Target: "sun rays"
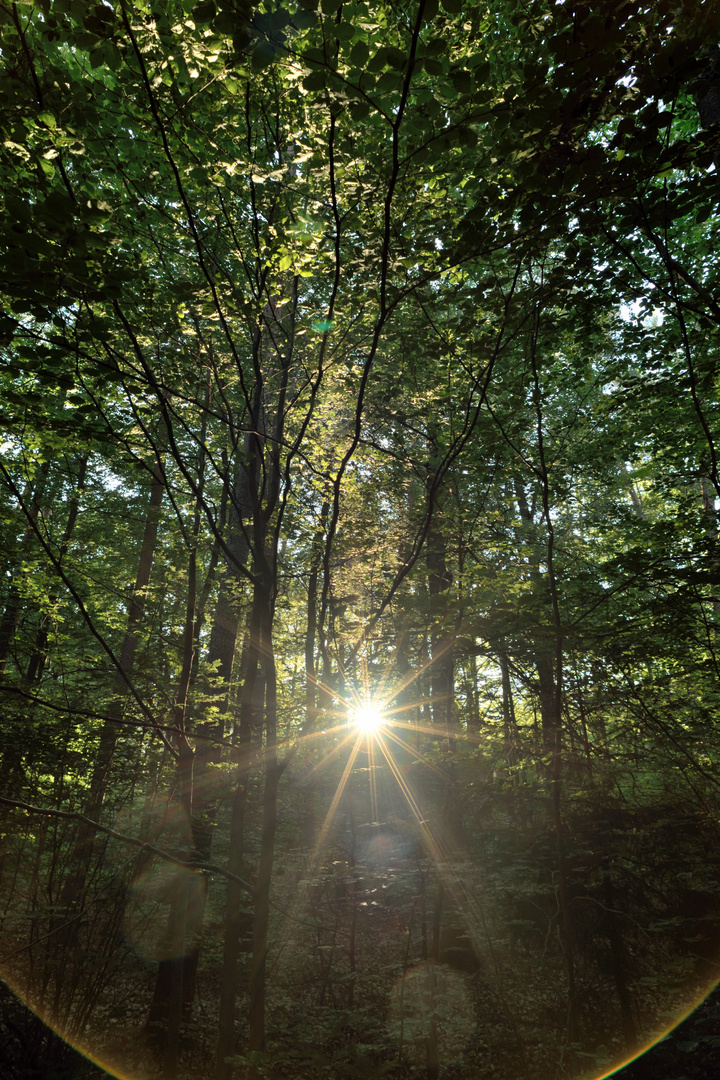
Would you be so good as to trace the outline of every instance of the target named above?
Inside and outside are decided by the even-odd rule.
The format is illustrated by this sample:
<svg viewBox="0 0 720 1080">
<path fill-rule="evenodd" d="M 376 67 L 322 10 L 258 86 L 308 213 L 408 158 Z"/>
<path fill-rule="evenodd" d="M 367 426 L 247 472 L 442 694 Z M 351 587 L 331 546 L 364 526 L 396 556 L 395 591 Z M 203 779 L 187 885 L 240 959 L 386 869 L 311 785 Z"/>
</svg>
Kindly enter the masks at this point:
<svg viewBox="0 0 720 1080">
<path fill-rule="evenodd" d="M 358 730 L 369 737 L 378 733 L 386 724 L 386 718 L 381 706 L 371 701 L 363 701 L 355 707 L 351 714 L 351 721 Z"/>
<path fill-rule="evenodd" d="M 364 752 L 368 757 L 369 794 L 371 821 L 377 822 L 379 813 L 377 779 L 378 770 L 386 767 L 394 779 L 411 815 L 424 839 L 427 851 L 440 869 L 446 861 L 436 841 L 430 833 L 422 810 L 409 786 L 397 757 L 398 753 L 407 754 L 414 763 L 421 764 L 442 779 L 446 778 L 444 772 L 417 746 L 411 746 L 401 734 L 424 736 L 437 740 L 460 740 L 480 743 L 480 736 L 466 731 L 415 719 L 419 711 L 430 711 L 436 703 L 435 699 L 423 696 L 408 702 L 407 690 L 425 669 L 411 671 L 395 685 L 390 688 L 388 673 L 379 679 L 376 689 L 371 688 L 367 665 L 363 663 L 361 673 L 362 688 L 358 690 L 351 685 L 344 697 L 318 680 L 312 680 L 331 706 L 323 711 L 330 724 L 319 731 L 300 736 L 299 743 L 308 742 L 321 735 L 328 737 L 342 733 L 339 743 L 328 751 L 308 773 L 310 777 L 349 748 L 347 762 L 328 810 L 310 859 L 309 873 L 313 873 L 319 862 L 335 816 L 359 753 Z"/>
<path fill-rule="evenodd" d="M 347 681 L 344 695 L 318 680 L 313 681 L 326 707 L 316 715 L 322 722 L 314 732 L 303 735 L 294 743 L 309 748 L 320 740 L 334 742 L 306 772 L 304 782 L 308 783 L 332 762 L 346 757 L 342 772 L 304 868 L 303 880 L 296 892 L 292 911 L 288 911 L 280 938 L 279 954 L 290 944 L 293 934 L 292 926 L 304 907 L 312 884 L 330 850 L 334 828 L 343 831 L 338 817 L 351 781 L 355 784 L 353 798 L 367 801 L 368 825 L 373 829 L 386 828 L 385 816 L 397 817 L 417 838 L 417 854 L 435 867 L 476 948 L 481 948 L 488 931 L 477 898 L 471 895 L 456 867 L 466 856 L 455 848 L 452 840 L 434 821 L 438 814 L 437 806 L 432 812 L 409 779 L 410 772 L 447 783 L 448 775 L 420 745 L 424 738 L 430 745 L 463 741 L 479 744 L 482 736 L 444 724 L 434 724 L 430 718 L 437 701 L 429 696 L 408 694 L 408 690 L 423 672 L 414 669 L 392 686 L 387 672 L 372 684 L 366 664 L 362 664 L 360 688 Z M 360 776 L 367 779 L 365 789 L 357 783 Z M 402 808 L 395 814 L 399 795 Z"/>
</svg>

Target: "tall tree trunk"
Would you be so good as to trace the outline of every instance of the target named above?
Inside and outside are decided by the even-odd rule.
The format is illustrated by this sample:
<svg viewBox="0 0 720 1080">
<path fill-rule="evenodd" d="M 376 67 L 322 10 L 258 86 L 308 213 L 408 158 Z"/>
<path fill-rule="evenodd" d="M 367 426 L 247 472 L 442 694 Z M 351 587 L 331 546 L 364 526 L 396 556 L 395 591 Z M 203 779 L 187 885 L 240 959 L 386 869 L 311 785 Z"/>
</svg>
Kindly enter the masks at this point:
<svg viewBox="0 0 720 1080">
<path fill-rule="evenodd" d="M 467 728 L 470 733 L 478 734 L 482 726 L 480 716 L 480 703 L 478 685 L 477 660 L 475 653 L 471 651 L 468 656 L 467 684 L 468 706 Z"/>
<path fill-rule="evenodd" d="M 718 548 L 718 516 L 716 508 L 716 490 L 709 476 L 704 473 L 701 477 L 701 496 L 705 528 L 710 554 L 709 564 L 712 572 L 712 587 L 713 591 L 712 608 L 714 616 L 720 615 L 720 552 Z"/>
<path fill-rule="evenodd" d="M 427 543 L 426 564 L 428 572 L 428 589 L 430 601 L 430 614 L 433 624 L 431 635 L 431 707 L 433 724 L 449 729 L 453 722 L 454 686 L 454 632 L 448 632 L 447 594 L 452 582 L 452 575 L 447 566 L 445 537 L 441 529 L 435 528 L 428 532 Z"/>
<path fill-rule="evenodd" d="M 188 901 L 191 874 L 183 867 L 175 871 L 170 898 L 166 949 L 167 955 L 160 960 L 148 1022 L 161 1036 L 163 1080 L 175 1080 L 179 1057 L 180 1033 L 187 993 L 184 983 L 184 969 L 186 960 Z M 182 857 L 191 863 L 196 856 L 192 826 L 193 818 L 193 786 L 194 752 L 187 739 L 185 731 L 187 700 L 193 666 L 197 588 L 196 545 L 199 515 L 196 511 L 189 561 L 185 624 L 182 647 L 182 662 L 173 712 L 177 754 L 176 789 L 184 835 Z"/>
<path fill-rule="evenodd" d="M 115 686 L 116 700 L 109 710 L 110 719 L 101 728 L 98 749 L 95 756 L 88 797 L 84 809 L 85 815 L 96 820 L 105 798 L 109 773 L 117 744 L 119 727 L 114 721 L 121 720 L 124 700 L 128 692 L 127 678 L 132 672 L 156 549 L 160 512 L 165 484 L 162 464 L 158 461 L 153 472 L 136 577 L 128 609 L 126 629 L 119 657 L 119 669 L 115 676 Z M 81 846 L 87 847 L 86 841 L 92 839 L 93 831 L 88 828 L 85 836 L 80 837 Z"/>
<path fill-rule="evenodd" d="M 280 500 L 282 484 L 280 456 L 284 430 L 287 387 L 294 340 L 294 317 L 297 300 L 297 280 L 292 287 L 293 298 L 290 311 L 282 310 L 270 296 L 254 341 L 253 359 L 256 381 L 244 475 L 248 530 L 244 535 L 251 536 L 252 561 L 255 581 L 248 631 L 248 662 L 241 706 L 241 740 L 249 752 L 255 739 L 264 735 L 265 775 L 260 853 L 254 895 L 253 944 L 250 977 L 249 1050 L 263 1049 L 265 1038 L 265 981 L 271 881 L 274 858 L 278 786 L 283 767 L 277 760 L 277 687 L 272 632 L 277 581 L 278 531 L 269 536 L 269 526 Z M 228 1076 L 225 1060 L 234 1043 L 234 1019 L 240 925 L 230 906 L 234 895 L 229 889 L 221 991 L 221 1018 L 218 1054 L 218 1077 Z M 231 836 L 231 850 L 237 843 L 237 857 L 241 859 L 245 801 L 245 777 L 241 760 L 233 811 L 235 836 Z M 265 392 L 275 378 L 277 390 L 269 443 L 265 439 L 268 419 Z M 286 344 L 284 351 L 277 346 L 283 338 Z"/>
<path fill-rule="evenodd" d="M 219 1028 L 216 1060 L 218 1080 L 228 1080 L 233 1068 L 225 1062 L 235 1051 L 235 1020 L 238 971 L 243 931 L 248 925 L 248 914 L 243 906 L 244 891 L 238 883 L 228 880 L 224 925 L 219 1011 Z M 244 709 L 241 702 L 239 741 L 235 752 L 238 758 L 235 775 L 230 825 L 228 870 L 240 877 L 245 872 L 245 814 L 247 802 L 247 784 L 251 760 L 253 723 L 249 709 Z M 249 672 L 242 691 L 254 700 L 257 671 L 257 658 L 253 658 L 253 676 Z"/>
<path fill-rule="evenodd" d="M 235 775 L 229 839 L 230 850 L 229 869 L 239 876 L 245 872 L 245 818 L 249 772 L 257 732 L 262 731 L 263 695 L 264 682 L 261 667 L 262 620 L 255 588 L 241 660 L 241 678 L 238 691 L 239 725 L 235 732 L 233 755 L 237 761 Z M 237 883 L 228 882 L 223 935 L 223 955 L 220 989 L 218 1042 L 216 1058 L 218 1080 L 228 1080 L 233 1068 L 225 1062 L 235 1051 L 235 1018 L 241 948 L 244 932 L 248 930 L 248 914 L 243 905 L 244 891 Z M 251 496 L 254 479 L 249 470 L 243 470 L 244 496 L 248 517 L 252 517 Z M 249 557 L 249 549 L 245 548 L 245 558 Z"/>
<path fill-rule="evenodd" d="M 541 703 L 544 688 L 548 724 L 543 712 L 543 736 L 552 735 L 550 776 L 552 788 L 552 805 L 558 867 L 558 912 L 561 948 L 563 952 L 567 978 L 567 1043 L 576 1042 L 578 1026 L 578 1005 L 576 991 L 574 950 L 571 926 L 570 905 L 562 807 L 563 728 L 562 717 L 564 658 L 564 639 L 555 562 L 555 535 L 550 503 L 550 478 L 544 447 L 544 426 L 537 355 L 540 315 L 537 310 L 534 315 L 530 346 L 534 390 L 533 394 L 537 425 L 538 452 L 542 490 L 542 506 L 546 535 L 545 557 L 546 561 L 554 642 L 554 656 L 550 661 L 550 650 L 542 656 Z M 540 675 L 541 669 L 539 660 L 537 669 Z M 546 681 L 543 689 L 543 677 Z"/>
<path fill-rule="evenodd" d="M 83 810 L 84 815 L 92 821 L 97 821 L 106 795 L 109 774 L 118 738 L 118 722 L 122 717 L 122 703 L 128 689 L 125 677 L 130 676 L 137 647 L 141 622 L 155 554 L 159 518 L 164 486 L 163 470 L 159 461 L 154 468 L 135 583 L 129 606 L 125 633 L 119 658 L 119 668 L 115 677 L 116 698 L 101 729 L 98 748 L 95 754 L 88 793 Z M 80 912 L 96 834 L 92 825 L 81 822 L 77 829 L 67 877 L 61 893 L 61 903 L 64 914 L 65 930 L 56 934 L 59 959 L 57 978 L 58 986 L 62 980 L 65 965 L 76 943 L 80 920 Z"/>
<path fill-rule="evenodd" d="M 51 617 L 50 613 L 41 616 L 33 650 L 29 660 L 26 676 L 26 682 L 31 686 L 41 680 L 47 659 L 48 633 L 48 627 Z M 62 562 L 71 542 L 78 516 L 80 494 L 84 487 L 88 460 L 87 454 L 79 460 L 77 480 L 75 488 L 69 500 L 68 516 L 60 545 L 59 556 L 59 562 Z M 57 595 L 52 592 L 49 598 L 51 608 L 57 601 Z"/>
<path fill-rule="evenodd" d="M 4 674 L 21 609 L 21 594 L 17 583 L 18 573 L 14 571 L 8 597 L 0 624 L 0 676 Z M 50 468 L 50 458 L 42 463 L 37 478 L 28 495 L 30 500 L 29 513 L 33 520 L 37 519 Z M 29 549 L 34 533 L 29 521 L 24 531 L 20 547 L 20 557 Z"/>
<path fill-rule="evenodd" d="M 517 758 L 517 730 L 511 681 L 510 681 L 508 657 L 502 653 L 499 657 L 499 663 L 501 671 L 503 719 L 506 759 L 509 767 L 513 767 Z"/>
<path fill-rule="evenodd" d="M 605 908 L 606 931 L 610 948 L 612 969 L 621 1013 L 621 1021 L 625 1050 L 629 1053 L 636 1049 L 638 1044 L 638 1036 L 633 1013 L 632 996 L 627 982 L 628 958 L 620 925 L 615 908 L 615 898 L 611 873 L 606 869 L 603 879 L 603 897 Z"/>
<path fill-rule="evenodd" d="M 322 544 L 329 507 L 328 503 L 324 502 L 321 509 L 320 523 L 313 542 L 311 567 L 308 579 L 307 618 L 305 646 L 305 669 L 306 677 L 305 700 L 305 720 L 307 732 L 312 731 L 315 723 L 318 697 L 317 674 L 315 655 L 318 622 L 317 613 L 319 571 L 322 563 Z"/>
<path fill-rule="evenodd" d="M 255 913 L 250 981 L 249 1030 L 248 1045 L 250 1050 L 263 1050 L 265 1042 L 266 969 L 270 908 L 270 891 L 274 859 L 277 822 L 277 801 L 279 784 L 283 769 L 277 755 L 277 699 L 276 670 L 272 637 L 272 606 L 267 585 L 262 600 L 262 662 L 265 679 L 265 767 L 260 855 L 255 890 Z"/>
<path fill-rule="evenodd" d="M 544 754 L 552 754 L 555 746 L 555 730 L 557 722 L 556 711 L 556 689 L 555 662 L 552 653 L 548 651 L 546 643 L 540 642 L 536 647 L 536 658 L 535 663 L 539 687 L 539 699 L 541 723 L 542 750 Z"/>
<path fill-rule="evenodd" d="M 538 681 L 542 752 L 546 755 L 552 755 L 555 743 L 555 732 L 557 712 L 556 672 L 557 652 L 553 639 L 548 640 L 548 634 L 540 632 L 537 636 L 535 647 L 535 667 Z M 537 538 L 533 510 L 528 503 L 526 492 L 521 477 L 514 475 L 514 491 L 521 524 L 515 530 L 519 543 L 530 545 L 531 550 L 529 570 L 539 592 L 547 589 L 547 583 L 540 571 L 540 560 L 537 550 Z M 552 595 L 552 583 L 550 589 Z"/>
<path fill-rule="evenodd" d="M 175 874 L 176 884 L 170 899 L 168 930 L 168 956 L 160 962 L 148 1023 L 159 1027 L 164 1039 L 162 1051 L 164 1080 L 174 1080 L 177 1071 L 182 1020 L 190 1018 L 194 996 L 207 882 L 204 874 L 189 874 L 187 870 L 179 869 Z M 197 554 L 201 524 L 201 506 L 205 480 L 205 448 L 207 411 L 209 404 L 209 381 L 199 440 L 200 446 L 197 474 L 198 491 L 189 535 L 187 599 L 181 658 L 181 667 L 173 712 L 177 755 L 177 788 L 186 837 L 186 860 L 200 862 L 208 852 L 199 850 L 199 845 L 208 846 L 203 814 L 196 816 L 195 795 L 195 752 L 187 740 L 188 704 L 203 611 L 198 611 Z M 201 593 L 204 598 L 209 590 L 204 587 Z"/>
<path fill-rule="evenodd" d="M 153 473 L 136 578 L 128 610 L 126 629 L 119 657 L 120 670 L 115 673 L 116 702 L 109 708 L 109 718 L 101 728 L 98 748 L 94 760 L 89 793 L 83 809 L 85 816 L 97 821 L 105 796 L 109 774 L 118 739 L 118 721 L 122 716 L 122 702 L 129 689 L 124 677 L 131 673 L 137 648 L 140 627 L 156 549 L 159 516 L 164 487 L 162 472 L 158 464 Z M 95 831 L 88 825 L 80 825 L 69 892 L 74 895 L 82 886 L 89 864 Z"/>
</svg>

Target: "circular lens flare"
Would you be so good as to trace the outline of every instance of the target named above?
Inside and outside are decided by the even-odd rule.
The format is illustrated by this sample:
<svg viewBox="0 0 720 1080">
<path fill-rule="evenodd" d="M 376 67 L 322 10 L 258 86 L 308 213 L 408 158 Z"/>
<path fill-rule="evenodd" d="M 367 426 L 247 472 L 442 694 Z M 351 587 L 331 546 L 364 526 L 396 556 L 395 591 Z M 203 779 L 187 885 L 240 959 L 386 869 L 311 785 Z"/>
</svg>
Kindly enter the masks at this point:
<svg viewBox="0 0 720 1080">
<path fill-rule="evenodd" d="M 378 706 L 370 702 L 362 702 L 353 710 L 352 717 L 352 723 L 362 732 L 369 735 L 375 734 L 386 724 L 386 720 L 382 711 Z"/>
</svg>

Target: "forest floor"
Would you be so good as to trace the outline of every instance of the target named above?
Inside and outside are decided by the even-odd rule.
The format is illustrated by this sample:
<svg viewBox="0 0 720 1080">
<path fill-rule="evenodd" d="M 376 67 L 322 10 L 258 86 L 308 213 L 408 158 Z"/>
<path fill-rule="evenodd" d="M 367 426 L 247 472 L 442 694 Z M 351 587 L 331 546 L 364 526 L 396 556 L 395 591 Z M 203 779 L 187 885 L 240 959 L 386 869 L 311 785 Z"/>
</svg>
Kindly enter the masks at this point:
<svg viewBox="0 0 720 1080">
<path fill-rule="evenodd" d="M 14 996 L 6 985 L 0 981 L 0 1077 L 4 1080 L 106 1080 L 112 1076 L 78 1053 L 48 1028 Z M 615 1074 L 616 1080 L 716 1080 L 720 1058 L 720 987 L 717 987 L 694 1012 L 667 1037 L 640 1058 Z M 448 1072 L 443 1080 L 453 1080 Z"/>
</svg>

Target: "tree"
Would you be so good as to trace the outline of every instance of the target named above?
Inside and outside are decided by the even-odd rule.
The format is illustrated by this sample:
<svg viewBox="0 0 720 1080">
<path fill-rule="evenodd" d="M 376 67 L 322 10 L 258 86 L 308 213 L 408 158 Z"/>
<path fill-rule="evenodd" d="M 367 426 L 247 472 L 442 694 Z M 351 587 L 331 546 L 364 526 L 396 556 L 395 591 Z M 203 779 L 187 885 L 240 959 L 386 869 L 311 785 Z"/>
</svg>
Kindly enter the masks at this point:
<svg viewBox="0 0 720 1080">
<path fill-rule="evenodd" d="M 714 857 L 708 857 L 716 816 L 717 418 L 714 129 L 707 119 L 719 18 L 715 5 L 642 4 L 372 3 L 104 2 L 0 5 L 3 67 L 3 402 L 8 430 L 3 452 L 2 749 L 4 976 L 60 1030 L 131 1073 L 163 1075 L 441 1073 L 454 1061 L 463 1076 L 564 1069 L 578 1077 L 618 1062 L 703 994 L 715 972 Z"/>
</svg>

